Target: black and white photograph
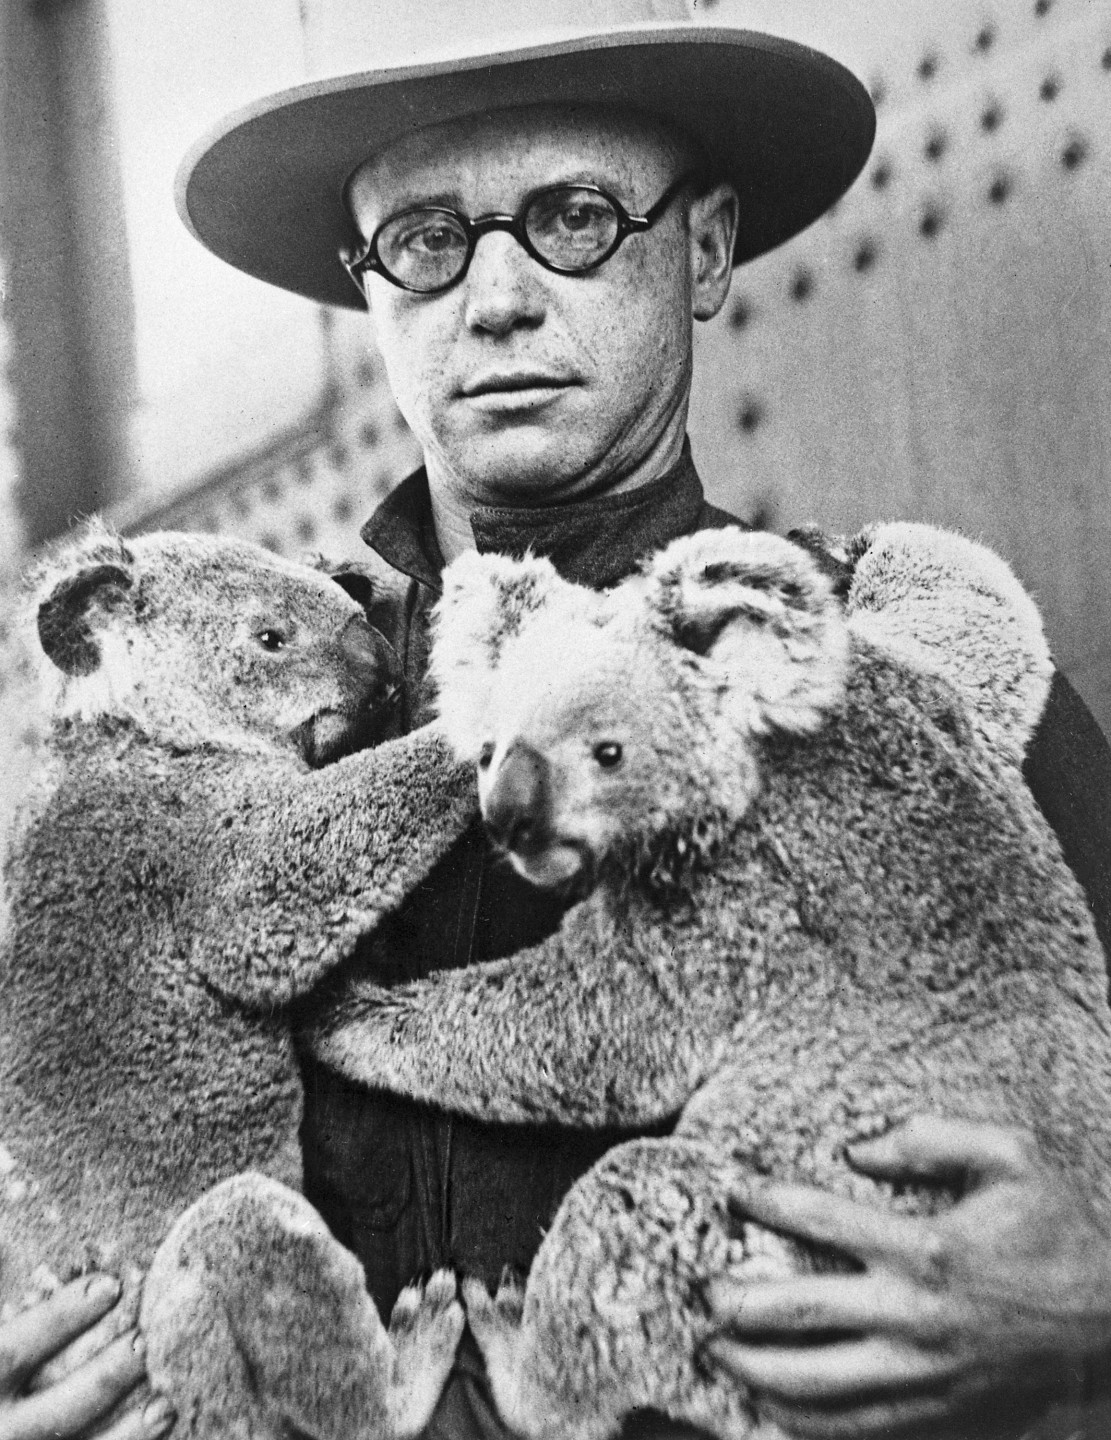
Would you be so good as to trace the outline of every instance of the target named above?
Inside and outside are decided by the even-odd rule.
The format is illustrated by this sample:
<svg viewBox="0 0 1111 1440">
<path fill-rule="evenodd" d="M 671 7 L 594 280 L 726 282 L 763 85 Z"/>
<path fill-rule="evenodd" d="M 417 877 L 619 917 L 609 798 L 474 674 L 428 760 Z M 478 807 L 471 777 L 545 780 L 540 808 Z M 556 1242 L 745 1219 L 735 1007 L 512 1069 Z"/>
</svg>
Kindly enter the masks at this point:
<svg viewBox="0 0 1111 1440">
<path fill-rule="evenodd" d="M 1111 87 L 1110 0 L 76 0 L 3 0 L 0 40 L 0 1440 L 1111 1440 Z"/>
</svg>

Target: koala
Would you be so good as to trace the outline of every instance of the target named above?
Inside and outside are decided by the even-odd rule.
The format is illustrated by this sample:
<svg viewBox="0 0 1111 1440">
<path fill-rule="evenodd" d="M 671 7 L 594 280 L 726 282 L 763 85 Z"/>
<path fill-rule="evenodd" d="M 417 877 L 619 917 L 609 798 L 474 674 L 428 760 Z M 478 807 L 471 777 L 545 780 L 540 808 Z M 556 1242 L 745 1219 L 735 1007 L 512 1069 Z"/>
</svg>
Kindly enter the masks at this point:
<svg viewBox="0 0 1111 1440">
<path fill-rule="evenodd" d="M 513 957 L 390 990 L 357 989 L 312 1032 L 315 1050 L 348 1075 L 485 1119 L 671 1129 L 615 1147 L 567 1193 L 523 1288 L 464 1283 L 465 1302 L 504 1421 L 531 1440 L 605 1440 L 642 1406 L 732 1440 L 779 1433 L 760 1420 L 757 1401 L 696 1362 L 710 1325 L 702 1294 L 715 1276 L 743 1281 L 837 1265 L 836 1258 L 729 1216 L 726 1196 L 768 1175 L 922 1213 L 953 1201 L 943 1186 L 900 1192 L 851 1170 L 845 1148 L 923 1110 L 1027 1125 L 1111 1221 L 1111 1030 L 1103 956 L 1085 900 L 1018 768 L 1047 694 L 1052 666 L 1036 608 L 999 557 L 961 538 L 919 526 L 886 525 L 857 542 L 846 603 L 803 547 L 730 527 L 679 539 L 607 594 L 566 584 L 542 558 L 464 557 L 447 574 L 433 657 L 442 721 L 459 754 L 477 764 L 481 811 L 494 840 L 522 876 L 577 898 L 554 937 Z"/>
<path fill-rule="evenodd" d="M 450 1274 L 402 1296 L 387 1334 L 366 1292 L 361 1268 L 299 1193 L 301 1095 L 290 1008 L 336 967 L 441 857 L 474 816 L 473 779 L 435 727 L 364 749 L 385 731 L 399 663 L 354 596 L 368 582 L 295 565 L 246 543 L 171 532 L 125 541 L 96 527 L 54 559 L 39 578 L 32 608 L 52 715 L 42 778 L 14 835 L 5 870 L 10 914 L 0 957 L 0 1290 L 9 1314 L 53 1284 L 95 1266 L 121 1275 L 124 1298 L 99 1332 L 64 1357 L 64 1370 L 140 1317 L 153 1384 L 169 1392 L 180 1416 L 175 1433 L 186 1437 L 405 1436 L 423 1428 L 451 1362 L 464 1319 Z"/>
</svg>

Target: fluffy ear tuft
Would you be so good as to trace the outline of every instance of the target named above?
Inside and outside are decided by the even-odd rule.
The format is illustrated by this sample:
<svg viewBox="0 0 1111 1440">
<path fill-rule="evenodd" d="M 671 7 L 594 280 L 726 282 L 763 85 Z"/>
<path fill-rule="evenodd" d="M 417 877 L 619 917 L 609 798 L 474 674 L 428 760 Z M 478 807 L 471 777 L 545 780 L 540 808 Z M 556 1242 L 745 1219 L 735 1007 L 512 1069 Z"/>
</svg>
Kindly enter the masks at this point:
<svg viewBox="0 0 1111 1440">
<path fill-rule="evenodd" d="M 42 650 L 55 667 L 68 677 L 90 676 L 100 667 L 102 656 L 100 636 L 108 616 L 130 604 L 129 594 L 134 582 L 134 557 L 122 540 L 99 523 L 93 522 L 78 539 L 58 551 L 32 579 L 36 605 L 36 627 Z"/>
<path fill-rule="evenodd" d="M 815 730 L 843 696 L 849 646 L 842 611 L 829 580 L 812 557 L 795 544 L 770 534 L 729 527 L 697 533 L 674 542 L 645 566 L 649 604 L 658 625 L 675 643 L 726 676 L 726 709 L 742 718 L 746 727 L 757 733 L 772 728 L 804 733 Z"/>
<path fill-rule="evenodd" d="M 569 588 L 548 559 L 527 555 L 521 559 L 467 551 L 444 571 L 444 592 L 435 612 L 431 670 L 437 687 L 439 712 L 449 738 L 461 757 L 474 759 L 485 742 L 485 721 L 491 681 L 506 642 L 519 634 L 530 618 L 545 606 L 553 593 Z"/>
<path fill-rule="evenodd" d="M 998 757 L 1020 767 L 1048 696 L 1054 667 L 1038 609 L 1004 560 L 985 546 L 960 535 L 922 524 L 902 522 L 874 526 L 856 540 L 859 557 L 847 603 L 851 630 L 910 663 L 941 675 L 957 688 L 980 737 Z"/>
</svg>

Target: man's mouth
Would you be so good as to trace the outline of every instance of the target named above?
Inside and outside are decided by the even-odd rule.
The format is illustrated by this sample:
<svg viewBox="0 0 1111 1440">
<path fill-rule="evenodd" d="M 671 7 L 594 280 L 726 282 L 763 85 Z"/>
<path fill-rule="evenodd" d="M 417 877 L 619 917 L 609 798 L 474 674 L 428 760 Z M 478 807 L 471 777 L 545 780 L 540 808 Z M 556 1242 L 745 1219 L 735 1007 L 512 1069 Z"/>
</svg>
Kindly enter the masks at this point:
<svg viewBox="0 0 1111 1440">
<path fill-rule="evenodd" d="M 572 377 L 557 375 L 536 371 L 504 371 L 481 374 L 465 382 L 459 389 L 464 398 L 472 399 L 492 395 L 511 395 L 565 389 L 576 383 Z"/>
</svg>

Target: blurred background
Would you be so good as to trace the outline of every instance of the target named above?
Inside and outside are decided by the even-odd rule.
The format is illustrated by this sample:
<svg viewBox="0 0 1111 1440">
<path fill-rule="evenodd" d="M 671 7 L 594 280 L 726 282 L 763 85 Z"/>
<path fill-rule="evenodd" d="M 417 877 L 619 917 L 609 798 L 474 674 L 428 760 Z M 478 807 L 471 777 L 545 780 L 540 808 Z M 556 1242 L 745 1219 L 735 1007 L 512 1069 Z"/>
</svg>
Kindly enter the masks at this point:
<svg viewBox="0 0 1111 1440">
<path fill-rule="evenodd" d="M 700 354 L 691 429 L 696 459 L 715 501 L 776 530 L 807 521 L 848 532 L 874 518 L 913 517 L 959 527 L 999 548 L 1041 600 L 1058 661 L 1111 730 L 1111 0 L 697 0 L 697 19 L 751 24 L 818 45 L 851 66 L 870 88 L 880 117 L 875 153 L 856 186 L 834 212 L 785 248 L 739 271 L 726 315 L 698 331 Z M 326 312 L 225 268 L 189 237 L 172 208 L 172 177 L 185 148 L 228 109 L 309 75 L 322 8 L 349 0 L 8 0 L 0 8 L 0 584 L 10 584 L 35 551 L 83 515 L 101 510 L 126 530 L 170 526 L 236 533 L 282 551 L 359 555 L 358 527 L 387 489 L 420 461 L 416 448 L 386 389 L 363 316 Z M 15 684 L 0 664 L 0 729 L 22 724 Z"/>
</svg>

